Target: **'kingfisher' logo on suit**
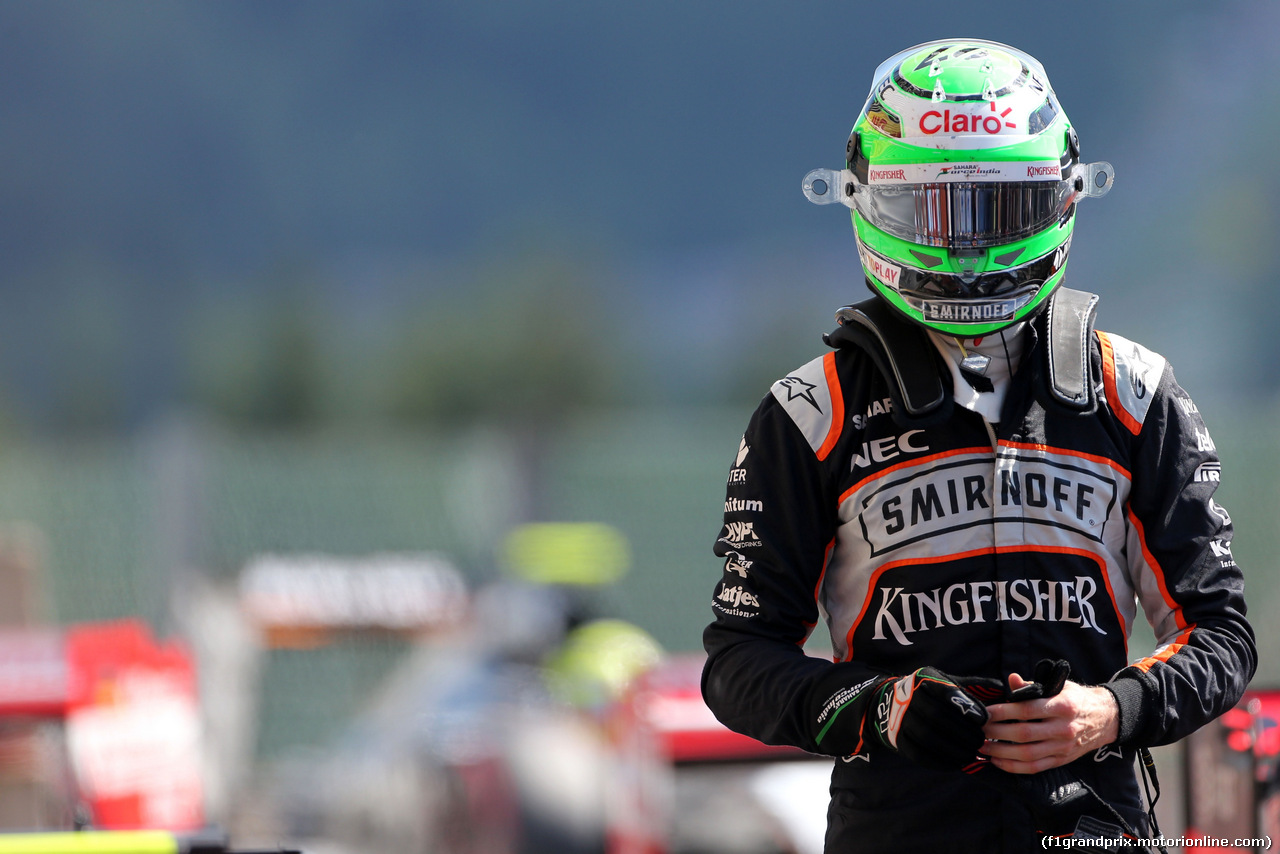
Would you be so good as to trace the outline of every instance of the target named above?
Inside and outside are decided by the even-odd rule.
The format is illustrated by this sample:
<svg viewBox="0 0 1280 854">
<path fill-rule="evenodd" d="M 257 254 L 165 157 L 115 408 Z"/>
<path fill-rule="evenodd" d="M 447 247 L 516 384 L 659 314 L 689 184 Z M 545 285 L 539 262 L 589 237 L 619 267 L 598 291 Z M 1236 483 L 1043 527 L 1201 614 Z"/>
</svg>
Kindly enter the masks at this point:
<svg viewBox="0 0 1280 854">
<path fill-rule="evenodd" d="M 948 586 L 912 592 L 900 587 L 878 587 L 879 601 L 873 624 L 873 640 L 893 639 L 900 645 L 913 645 L 909 635 L 943 627 L 998 621 L 1027 621 L 1071 623 L 1103 635 L 1108 634 L 1100 625 L 1092 600 L 1100 587 L 1092 577 L 1081 575 L 1069 580 L 1023 579 L 955 583 Z"/>
</svg>

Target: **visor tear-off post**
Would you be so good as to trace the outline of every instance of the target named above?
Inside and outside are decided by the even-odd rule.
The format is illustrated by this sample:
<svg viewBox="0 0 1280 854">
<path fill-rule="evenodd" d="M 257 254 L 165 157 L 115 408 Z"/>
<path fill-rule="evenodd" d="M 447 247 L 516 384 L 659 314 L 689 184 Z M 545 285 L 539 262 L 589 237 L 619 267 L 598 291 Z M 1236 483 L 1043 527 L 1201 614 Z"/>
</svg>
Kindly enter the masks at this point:
<svg viewBox="0 0 1280 854">
<path fill-rule="evenodd" d="M 802 184 L 802 190 L 806 198 L 811 202 L 818 205 L 835 204 L 843 204 L 852 209 L 854 205 L 853 196 L 856 180 L 854 173 L 850 170 L 814 169 L 805 175 Z"/>
</svg>

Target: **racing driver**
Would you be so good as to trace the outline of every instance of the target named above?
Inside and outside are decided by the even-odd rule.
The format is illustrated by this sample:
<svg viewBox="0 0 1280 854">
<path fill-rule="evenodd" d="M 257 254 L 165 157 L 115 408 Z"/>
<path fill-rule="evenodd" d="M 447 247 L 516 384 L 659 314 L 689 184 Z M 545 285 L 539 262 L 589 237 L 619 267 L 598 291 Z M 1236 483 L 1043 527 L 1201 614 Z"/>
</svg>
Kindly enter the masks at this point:
<svg viewBox="0 0 1280 854">
<path fill-rule="evenodd" d="M 705 629 L 704 697 L 722 723 L 761 740 L 835 757 L 826 841 L 827 852 L 939 850 L 1027 852 L 1051 835 L 1095 839 L 1143 838 L 1153 832 L 1137 781 L 1150 747 L 1176 741 L 1237 704 L 1257 665 L 1229 514 L 1213 499 L 1221 468 L 1210 433 L 1164 357 L 1121 336 L 1093 329 L 1097 296 L 1062 286 L 1078 203 L 1111 189 L 1111 164 L 1082 162 L 1079 141 L 1039 62 L 1013 47 L 980 40 L 943 40 L 906 49 L 881 64 L 847 145 L 845 169 L 815 169 L 802 182 L 809 200 L 850 207 L 861 268 L 873 297 L 839 310 L 827 352 L 775 383 L 751 418 L 729 472 L 724 524 L 714 549 L 725 565 L 713 595 L 714 622 Z M 827 623 L 834 661 L 807 656 L 802 647 L 820 618 Z M 1159 641 L 1154 652 L 1127 649 L 1139 608 Z"/>
</svg>

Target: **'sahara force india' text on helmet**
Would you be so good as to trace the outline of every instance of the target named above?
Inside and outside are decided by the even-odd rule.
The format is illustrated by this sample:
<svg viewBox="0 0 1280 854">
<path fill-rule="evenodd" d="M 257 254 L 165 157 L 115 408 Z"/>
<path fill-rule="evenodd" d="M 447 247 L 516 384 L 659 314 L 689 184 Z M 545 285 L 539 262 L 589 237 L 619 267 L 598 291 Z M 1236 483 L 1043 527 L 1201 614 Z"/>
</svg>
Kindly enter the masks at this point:
<svg viewBox="0 0 1280 854">
<path fill-rule="evenodd" d="M 1110 163 L 1082 164 L 1077 136 L 1052 90 L 1042 65 L 1028 54 L 1003 44 L 975 39 L 953 39 L 925 43 L 896 54 L 878 67 L 869 96 L 850 137 L 844 170 L 816 169 L 804 177 L 803 190 L 817 204 L 841 203 L 850 207 L 861 263 L 870 289 L 913 321 L 949 334 L 968 337 L 986 335 L 1034 315 L 1062 282 L 1073 230 L 1076 203 L 1082 198 L 1103 196 L 1114 181 Z"/>
</svg>

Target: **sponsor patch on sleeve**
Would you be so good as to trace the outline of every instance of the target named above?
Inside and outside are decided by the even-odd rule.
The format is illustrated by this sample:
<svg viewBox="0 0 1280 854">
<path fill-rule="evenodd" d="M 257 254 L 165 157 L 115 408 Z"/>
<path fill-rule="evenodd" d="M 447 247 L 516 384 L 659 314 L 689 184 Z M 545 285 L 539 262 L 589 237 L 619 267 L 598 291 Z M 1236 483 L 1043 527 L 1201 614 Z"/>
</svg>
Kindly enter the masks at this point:
<svg viewBox="0 0 1280 854">
<path fill-rule="evenodd" d="M 1118 418 L 1135 435 L 1140 431 L 1165 368 L 1166 360 L 1158 354 L 1116 334 L 1097 332 L 1102 349 L 1105 391 L 1107 400 Z"/>
<path fill-rule="evenodd" d="M 730 616 L 750 619 L 759 615 L 761 606 L 759 598 L 742 583 L 733 583 L 727 579 L 720 582 L 713 597 L 712 605 L 717 612 Z"/>
<path fill-rule="evenodd" d="M 834 408 L 824 360 L 835 358 L 833 353 L 809 362 L 791 374 L 775 382 L 771 388 L 771 393 L 784 408 L 800 430 L 816 454 L 824 447 L 835 425 L 833 419 Z"/>
</svg>

